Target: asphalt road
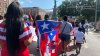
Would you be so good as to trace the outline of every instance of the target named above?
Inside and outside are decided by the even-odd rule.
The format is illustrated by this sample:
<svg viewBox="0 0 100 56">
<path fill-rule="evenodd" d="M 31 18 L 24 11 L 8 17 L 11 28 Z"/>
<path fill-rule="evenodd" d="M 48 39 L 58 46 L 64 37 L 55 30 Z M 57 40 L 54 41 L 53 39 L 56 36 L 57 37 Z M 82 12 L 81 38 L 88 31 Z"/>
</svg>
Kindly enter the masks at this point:
<svg viewBox="0 0 100 56">
<path fill-rule="evenodd" d="M 100 33 L 88 32 L 90 33 L 86 34 L 86 38 L 87 42 L 86 43 L 82 45 L 82 47 L 81 51 L 79 55 L 76 55 L 76 54 L 75 50 L 69 51 L 71 52 L 66 52 L 67 54 L 67 56 L 100 56 Z M 36 42 L 32 42 L 34 43 L 30 45 L 29 48 L 31 56 L 40 56 L 39 52 L 40 51 L 36 50 Z M 69 44 L 72 45 L 72 44 L 73 43 Z M 61 55 L 60 54 L 60 56 L 61 56 Z"/>
<path fill-rule="evenodd" d="M 84 44 L 83 45 L 81 51 L 79 55 L 76 55 L 76 54 L 75 50 L 70 52 L 67 52 L 68 55 L 66 56 L 100 56 L 100 33 L 88 32 L 90 33 L 86 34 L 86 38 L 87 42 Z"/>
</svg>

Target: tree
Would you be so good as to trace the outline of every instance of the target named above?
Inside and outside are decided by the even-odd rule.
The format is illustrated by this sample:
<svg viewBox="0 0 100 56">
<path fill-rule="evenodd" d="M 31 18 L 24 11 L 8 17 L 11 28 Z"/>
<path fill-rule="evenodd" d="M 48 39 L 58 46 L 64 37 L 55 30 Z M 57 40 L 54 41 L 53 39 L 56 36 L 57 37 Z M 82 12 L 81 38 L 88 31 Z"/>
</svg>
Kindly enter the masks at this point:
<svg viewBox="0 0 100 56">
<path fill-rule="evenodd" d="M 74 0 L 70 1 L 66 0 L 58 7 L 58 15 L 61 17 L 65 15 L 72 16 L 82 16 L 82 19 L 86 19 L 90 21 L 94 21 L 95 13 L 96 2 L 93 0 Z M 100 12 L 98 12 L 98 16 L 100 16 Z"/>
<path fill-rule="evenodd" d="M 75 3 L 72 2 L 72 4 L 70 1 L 66 0 L 58 7 L 58 14 L 61 16 L 68 15 L 69 16 L 73 16 L 71 15 L 75 16 L 79 15 L 78 11 L 74 6 Z"/>
</svg>

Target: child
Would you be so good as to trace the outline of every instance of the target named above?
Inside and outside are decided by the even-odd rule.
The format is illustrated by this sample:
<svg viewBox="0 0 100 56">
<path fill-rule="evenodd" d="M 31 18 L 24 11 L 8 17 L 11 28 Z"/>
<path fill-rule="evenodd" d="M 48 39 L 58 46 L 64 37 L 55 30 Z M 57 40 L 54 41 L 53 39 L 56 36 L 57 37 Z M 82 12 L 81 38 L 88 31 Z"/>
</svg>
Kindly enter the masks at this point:
<svg viewBox="0 0 100 56">
<path fill-rule="evenodd" d="M 74 34 L 76 33 L 74 32 L 77 32 L 79 27 L 79 23 L 75 22 L 75 26 L 71 32 L 71 35 L 74 36 L 73 42 L 73 45 L 75 45 L 76 36 L 75 38 Z"/>
<path fill-rule="evenodd" d="M 78 32 L 77 30 L 74 35 L 76 38 L 76 53 L 79 54 L 81 49 L 82 44 L 83 44 L 85 39 L 85 35 L 82 31 L 82 28 L 78 28 Z"/>
</svg>

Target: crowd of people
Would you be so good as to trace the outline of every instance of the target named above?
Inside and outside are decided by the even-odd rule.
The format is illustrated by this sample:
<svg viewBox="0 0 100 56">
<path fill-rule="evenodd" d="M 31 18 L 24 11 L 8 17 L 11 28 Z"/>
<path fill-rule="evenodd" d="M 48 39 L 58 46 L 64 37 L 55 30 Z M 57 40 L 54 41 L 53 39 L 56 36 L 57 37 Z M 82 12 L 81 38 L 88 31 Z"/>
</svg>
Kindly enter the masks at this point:
<svg viewBox="0 0 100 56">
<path fill-rule="evenodd" d="M 27 46 L 29 46 L 32 42 L 33 40 L 31 39 L 35 36 L 32 35 L 32 33 L 31 29 L 34 28 L 36 29 L 35 32 L 37 36 L 37 49 L 39 49 L 39 38 L 37 29 L 35 21 L 39 20 L 43 20 L 42 19 L 40 15 L 37 15 L 35 19 L 31 20 L 33 19 L 27 19 L 26 17 L 26 20 L 24 16 L 23 18 L 23 11 L 19 3 L 17 2 L 13 2 L 8 6 L 6 14 L 5 13 L 4 17 L 0 16 L 0 42 L 2 50 L 1 51 L 1 56 L 29 56 L 29 52 Z M 85 20 L 81 20 L 80 22 L 78 21 L 77 20 L 72 23 L 68 21 L 68 17 L 66 16 L 65 15 L 62 19 L 61 21 L 60 19 L 61 24 L 60 29 L 61 32 L 69 36 L 70 39 L 68 41 L 67 37 L 65 38 L 64 39 L 64 40 L 61 39 L 62 43 L 63 41 L 66 43 L 62 44 L 64 45 L 64 48 L 68 48 L 71 41 L 71 36 L 74 36 L 73 46 L 74 44 L 76 48 L 76 53 L 79 54 L 81 49 L 82 44 L 85 42 L 86 42 L 85 37 L 85 29 L 86 27 Z M 44 18 L 44 20 L 50 20 L 48 15 L 45 15 Z M 64 50 L 63 48 L 64 52 L 66 52 L 65 49 Z"/>
</svg>

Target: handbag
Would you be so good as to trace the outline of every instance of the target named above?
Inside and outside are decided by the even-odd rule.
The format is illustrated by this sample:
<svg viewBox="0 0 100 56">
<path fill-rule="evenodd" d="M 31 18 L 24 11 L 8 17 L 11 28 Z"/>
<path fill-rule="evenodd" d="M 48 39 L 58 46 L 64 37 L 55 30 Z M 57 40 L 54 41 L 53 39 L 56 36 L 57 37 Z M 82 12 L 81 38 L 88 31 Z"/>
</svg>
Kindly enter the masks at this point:
<svg viewBox="0 0 100 56">
<path fill-rule="evenodd" d="M 71 40 L 70 39 L 70 35 L 68 34 L 64 34 L 63 32 L 67 23 L 66 23 L 63 29 L 59 35 L 59 38 L 63 41 Z"/>
</svg>

